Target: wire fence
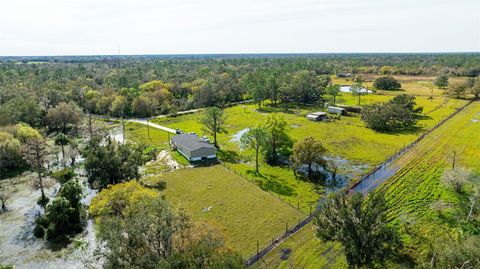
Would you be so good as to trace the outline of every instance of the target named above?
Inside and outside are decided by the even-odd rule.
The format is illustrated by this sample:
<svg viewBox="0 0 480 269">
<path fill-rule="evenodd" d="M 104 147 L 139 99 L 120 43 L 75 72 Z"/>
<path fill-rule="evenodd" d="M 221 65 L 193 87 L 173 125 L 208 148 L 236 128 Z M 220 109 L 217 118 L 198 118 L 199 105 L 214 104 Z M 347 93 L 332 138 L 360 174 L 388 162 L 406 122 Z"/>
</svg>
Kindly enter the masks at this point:
<svg viewBox="0 0 480 269">
<path fill-rule="evenodd" d="M 454 112 L 442 120 L 433 127 L 420 135 L 419 137 L 409 144 L 396 152 L 392 155 L 385 161 L 373 169 L 359 180 L 349 187 L 347 191 L 349 193 L 362 190 L 365 183 L 371 182 L 377 179 L 377 172 L 384 169 L 399 157 L 416 145 L 427 135 L 433 131 L 437 129 L 468 106 L 474 101 L 472 100 L 463 106 L 459 108 Z"/>
<path fill-rule="evenodd" d="M 391 156 L 385 161 L 355 183 L 346 189 L 347 194 L 358 190 L 358 186 L 362 186 L 364 182 L 368 182 L 375 178 L 375 175 L 379 170 L 383 169 L 410 149 L 421 141 L 424 137 L 432 132 L 456 115 L 473 102 L 471 101 L 459 108 L 453 113 L 441 121 L 432 128 L 422 134 L 410 144 L 404 147 Z M 321 205 L 325 198 L 323 198 L 318 201 L 318 205 L 312 213 L 311 208 L 308 217 L 291 228 L 289 229 L 287 224 L 284 233 L 276 238 L 269 244 L 261 249 L 259 249 L 258 240 L 257 243 L 257 252 L 245 261 L 245 266 L 250 266 L 257 262 L 288 238 L 294 234 L 310 222 L 321 209 Z M 243 175 L 234 169 L 222 164 L 228 169 L 246 179 L 253 182 L 253 177 L 249 180 L 247 174 Z M 300 206 L 298 206 L 298 210 L 300 210 Z"/>
</svg>

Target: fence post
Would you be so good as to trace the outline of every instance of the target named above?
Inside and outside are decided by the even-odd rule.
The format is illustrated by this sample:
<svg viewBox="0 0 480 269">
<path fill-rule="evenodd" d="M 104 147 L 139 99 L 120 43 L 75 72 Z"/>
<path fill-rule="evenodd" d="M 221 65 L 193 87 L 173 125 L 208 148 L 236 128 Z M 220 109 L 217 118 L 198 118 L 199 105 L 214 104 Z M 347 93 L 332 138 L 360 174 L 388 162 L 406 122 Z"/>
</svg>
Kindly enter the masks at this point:
<svg viewBox="0 0 480 269">
<path fill-rule="evenodd" d="M 299 201 L 297 201 L 297 209 L 300 210 L 299 207 Z"/>
<path fill-rule="evenodd" d="M 259 254 L 259 242 L 257 239 L 257 257 Z"/>
<path fill-rule="evenodd" d="M 312 205 L 310 205 L 309 214 L 309 216 L 311 216 L 312 210 Z"/>
<path fill-rule="evenodd" d="M 288 232 L 288 222 L 286 222 L 285 229 L 285 234 L 289 233 Z"/>
</svg>

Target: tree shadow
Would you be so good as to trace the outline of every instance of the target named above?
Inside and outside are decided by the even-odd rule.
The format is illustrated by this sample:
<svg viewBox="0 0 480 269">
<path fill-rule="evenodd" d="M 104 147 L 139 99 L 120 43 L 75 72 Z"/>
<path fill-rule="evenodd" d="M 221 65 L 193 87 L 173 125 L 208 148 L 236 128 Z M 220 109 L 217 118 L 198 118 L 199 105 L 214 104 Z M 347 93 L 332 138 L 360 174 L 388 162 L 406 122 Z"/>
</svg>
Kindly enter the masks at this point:
<svg viewBox="0 0 480 269">
<path fill-rule="evenodd" d="M 259 185 L 262 190 L 276 193 L 280 195 L 287 196 L 294 196 L 297 194 L 296 193 L 293 188 L 289 186 L 283 185 L 279 182 L 279 177 L 274 175 L 268 175 L 268 176 L 258 173 L 257 173 L 253 170 L 247 170 L 247 175 L 251 175 L 257 178 L 262 178 L 260 179 L 256 179 L 255 181 L 257 185 Z"/>
<path fill-rule="evenodd" d="M 416 125 L 410 127 L 399 129 L 388 131 L 375 131 L 378 133 L 392 135 L 396 135 L 396 136 L 400 135 L 411 134 L 417 134 L 422 131 L 423 131 L 427 130 L 425 128 L 421 126 Z"/>
<path fill-rule="evenodd" d="M 217 153 L 217 158 L 225 162 L 234 163 L 239 163 L 241 159 L 240 155 L 235 151 L 231 150 L 219 150 Z"/>
<path fill-rule="evenodd" d="M 430 116 L 426 115 L 419 115 L 418 114 L 417 119 L 422 120 L 429 120 L 434 119 Z"/>
<path fill-rule="evenodd" d="M 0 170 L 0 180 L 5 179 L 11 178 L 19 176 L 23 173 L 29 170 L 29 168 L 28 166 L 24 166 L 24 167 L 13 169 Z"/>
</svg>

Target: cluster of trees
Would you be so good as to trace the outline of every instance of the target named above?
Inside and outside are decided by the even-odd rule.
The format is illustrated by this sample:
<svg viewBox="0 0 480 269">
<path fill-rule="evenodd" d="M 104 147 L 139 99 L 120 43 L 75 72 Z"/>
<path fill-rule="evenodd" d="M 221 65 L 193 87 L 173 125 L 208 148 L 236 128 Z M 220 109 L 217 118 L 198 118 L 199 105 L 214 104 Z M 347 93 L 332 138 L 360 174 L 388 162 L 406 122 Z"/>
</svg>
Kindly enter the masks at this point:
<svg viewBox="0 0 480 269">
<path fill-rule="evenodd" d="M 272 114 L 267 116 L 266 122 L 256 127 L 250 128 L 241 136 L 240 141 L 241 148 L 253 150 L 255 155 L 255 172 L 259 174 L 259 158 L 261 153 L 266 162 L 272 165 L 285 164 L 289 163 L 295 173 L 304 169 L 309 180 L 313 180 L 318 179 L 320 174 L 316 173 L 319 169 L 314 169 L 314 165 L 319 165 L 326 169 L 327 162 L 323 159 L 326 150 L 321 143 L 317 141 L 312 137 L 308 137 L 304 140 L 296 144 L 292 151 L 294 143 L 293 139 L 287 134 L 288 124 L 282 116 L 277 114 Z M 217 134 L 226 132 L 225 125 L 225 116 L 222 109 L 215 107 L 206 109 L 204 116 L 199 120 L 203 125 L 204 131 L 214 137 L 214 145 L 218 147 L 217 140 Z M 304 165 L 308 168 L 305 171 Z"/>
<path fill-rule="evenodd" d="M 34 233 L 35 237 L 43 238 L 46 234 L 46 239 L 55 243 L 64 243 L 68 242 L 68 237 L 76 234 L 82 231 L 85 224 L 85 208 L 81 201 L 83 190 L 83 188 L 77 179 L 70 179 L 62 184 L 58 194 L 48 205 L 44 215 L 37 218 Z"/>
<path fill-rule="evenodd" d="M 50 146 L 45 138 L 38 131 L 26 124 L 21 123 L 16 125 L 4 127 L 0 133 L 0 171 L 2 174 L 15 171 L 29 167 L 37 173 L 38 181 L 34 186 L 38 186 L 41 192 L 41 196 L 38 202 L 39 205 L 45 207 L 48 202 L 48 199 L 45 194 L 43 180 L 46 170 L 47 159 L 50 153 Z"/>
<path fill-rule="evenodd" d="M 402 245 L 401 239 L 398 230 L 388 222 L 387 213 L 388 209 L 385 200 L 383 192 L 379 191 L 371 194 L 366 199 L 361 193 L 355 193 L 350 197 L 340 192 L 331 194 L 321 205 L 321 209 L 315 219 L 317 227 L 317 237 L 325 241 L 338 242 L 343 245 L 347 262 L 350 268 L 384 268 L 387 261 L 395 258 Z"/>
<path fill-rule="evenodd" d="M 242 256 L 225 247 L 222 239 L 218 237 L 216 232 L 206 226 L 192 223 L 187 215 L 172 209 L 166 201 L 162 199 L 158 192 L 144 187 L 135 181 L 131 181 L 110 186 L 99 193 L 92 201 L 89 212 L 94 217 L 100 243 L 96 253 L 106 261 L 105 268 L 216 268 L 244 268 Z"/>
<path fill-rule="evenodd" d="M 475 77 L 477 78 L 468 78 L 466 81 L 462 82 L 457 82 L 449 83 L 448 88 L 447 94 L 451 97 L 456 99 L 465 98 L 469 95 L 473 96 L 476 99 L 480 98 L 480 77 Z"/>
<path fill-rule="evenodd" d="M 88 181 L 93 187 L 102 189 L 111 184 L 116 184 L 121 182 L 140 178 L 139 167 L 149 160 L 149 156 L 144 153 L 145 147 L 144 145 L 133 143 L 119 143 L 109 138 L 95 137 L 88 142 L 82 153 L 85 159 L 84 167 L 88 177 Z"/>
<path fill-rule="evenodd" d="M 259 154 L 263 153 L 266 162 L 270 164 L 276 164 L 285 163 L 291 153 L 293 141 L 286 132 L 287 130 L 287 123 L 283 117 L 274 114 L 268 116 L 266 122 L 260 126 L 253 128 L 251 128 L 243 134 L 240 140 L 242 149 L 253 149 L 255 152 L 255 164 L 256 172 L 259 173 Z"/>
<path fill-rule="evenodd" d="M 294 145 L 294 141 L 289 136 L 286 132 L 287 130 L 287 122 L 281 116 L 273 115 L 269 115 L 265 123 L 257 127 L 251 128 L 243 134 L 240 140 L 241 147 L 244 149 L 250 149 L 254 151 L 255 157 L 255 171 L 259 174 L 259 155 L 263 152 L 263 158 L 270 164 L 282 164 L 289 163 L 296 176 L 299 171 L 305 174 L 310 181 L 318 181 L 323 177 L 318 168 L 321 167 L 325 170 L 327 169 L 327 162 L 325 159 L 326 148 L 312 137 L 308 137 Z"/>
<path fill-rule="evenodd" d="M 391 76 L 384 76 L 376 79 L 375 80 L 373 84 L 374 87 L 379 90 L 397 90 L 401 88 L 401 86 L 400 82 L 393 77 Z"/>
<path fill-rule="evenodd" d="M 423 108 L 419 107 L 416 107 L 415 97 L 406 94 L 402 94 L 396 96 L 386 103 L 382 103 L 370 104 L 363 107 L 361 118 L 366 123 L 367 127 L 375 130 L 384 132 L 389 131 L 396 131 L 414 126 L 418 120 L 418 115 L 422 112 Z"/>
<path fill-rule="evenodd" d="M 329 75 L 342 71 L 358 73 L 401 74 L 439 74 L 476 76 L 480 72 L 478 63 L 480 59 L 477 55 L 459 54 L 461 55 L 309 55 L 290 57 L 261 56 L 257 57 L 193 57 L 185 59 L 145 57 L 107 58 L 100 62 L 97 58 L 51 58 L 52 61 L 42 64 L 20 63 L 12 59 L 6 59 L 0 63 L 0 125 L 24 122 L 33 126 L 46 125 L 50 120 L 56 128 L 64 128 L 64 122 L 49 114 L 49 110 L 56 107 L 60 111 L 78 111 L 78 107 L 85 112 L 116 116 L 134 116 L 143 117 L 197 107 L 220 106 L 244 99 L 253 99 L 260 104 L 264 100 L 269 99 L 275 104 L 279 102 L 313 103 L 321 100 L 329 81 Z M 73 103 L 71 108 L 57 107 L 61 103 Z"/>
<path fill-rule="evenodd" d="M 319 76 L 319 74 L 314 71 L 300 70 L 293 73 L 281 73 L 281 74 L 270 71 L 257 71 L 249 73 L 242 77 L 241 82 L 242 86 L 248 89 L 249 94 L 253 100 L 261 106 L 263 101 L 270 99 L 275 106 L 280 101 L 284 104 L 294 103 L 311 104 L 320 101 L 325 93 L 326 86 L 330 84 L 332 79 L 327 75 Z"/>
</svg>

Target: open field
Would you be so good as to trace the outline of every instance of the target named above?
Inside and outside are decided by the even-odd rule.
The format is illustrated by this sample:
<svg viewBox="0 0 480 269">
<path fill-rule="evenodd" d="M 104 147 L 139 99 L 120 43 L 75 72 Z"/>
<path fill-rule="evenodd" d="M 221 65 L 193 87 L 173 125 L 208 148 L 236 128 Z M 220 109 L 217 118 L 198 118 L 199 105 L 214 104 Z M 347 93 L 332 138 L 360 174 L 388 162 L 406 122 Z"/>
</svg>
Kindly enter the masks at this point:
<svg viewBox="0 0 480 269">
<path fill-rule="evenodd" d="M 441 175 L 447 169 L 451 169 L 453 155 L 456 151 L 456 167 L 466 167 L 480 174 L 480 102 L 475 102 L 432 133 L 419 143 L 412 151 L 398 159 L 394 164 L 401 168 L 384 185 L 388 204 L 390 208 L 389 216 L 396 224 L 403 218 L 412 218 L 421 223 L 424 231 L 435 231 L 435 225 L 442 223 L 437 214 L 431 207 L 432 203 L 440 199 L 448 203 L 453 207 L 458 206 L 461 201 L 465 199 L 462 195 L 458 195 L 441 182 Z"/>
<path fill-rule="evenodd" d="M 419 96 L 444 96 L 446 91 L 445 89 L 440 89 L 436 86 L 433 83 L 436 77 L 424 76 L 393 75 L 392 75 L 394 77 L 400 82 L 402 86 L 401 90 L 397 91 L 383 91 L 381 90 L 376 92 L 377 94 L 388 95 L 395 95 L 403 93 Z M 373 89 L 373 81 L 377 78 L 386 75 L 363 74 L 358 75 L 365 79 L 365 81 L 363 84 L 370 89 Z M 332 76 L 332 82 L 343 85 L 352 84 L 352 78 L 337 78 L 336 76 Z M 450 77 L 449 80 L 450 83 L 460 81 L 464 81 L 466 78 L 458 77 Z"/>
<path fill-rule="evenodd" d="M 257 241 L 262 248 L 285 231 L 286 222 L 291 227 L 306 216 L 302 213 L 268 193 L 261 190 L 255 185 L 240 177 L 220 165 L 187 169 L 181 169 L 164 175 L 167 185 L 165 192 L 166 199 L 176 206 L 183 209 L 197 221 L 208 223 L 219 229 L 226 240 L 227 245 L 238 251 L 246 257 L 255 253 Z"/>
<path fill-rule="evenodd" d="M 167 147 L 168 140 L 169 134 L 166 132 L 149 126 L 149 132 L 147 126 L 139 123 L 127 122 L 125 124 L 126 128 L 126 132 L 127 140 L 130 140 L 143 143 L 149 146 L 156 147 L 163 149 Z"/>
<path fill-rule="evenodd" d="M 310 111 L 314 111 L 316 108 L 304 107 L 294 109 L 274 108 L 268 107 L 261 110 L 254 104 L 246 104 L 225 109 L 228 133 L 219 135 L 219 141 L 222 151 L 219 155 L 221 159 L 234 169 L 243 175 L 254 179 L 261 188 L 280 196 L 284 200 L 293 204 L 300 204 L 301 209 L 307 214 L 311 205 L 315 203 L 323 190 L 317 189 L 311 183 L 296 179 L 292 171 L 285 167 L 272 167 L 262 161 L 260 165 L 261 175 L 255 174 L 253 168 L 253 155 L 251 151 L 242 152 L 239 147 L 237 134 L 247 128 L 254 127 L 264 122 L 269 113 L 278 113 L 284 116 L 291 128 L 287 131 L 297 142 L 307 136 L 312 136 L 321 141 L 327 149 L 330 156 L 337 159 L 343 164 L 339 171 L 350 178 L 356 178 L 383 161 L 389 156 L 414 140 L 423 132 L 429 129 L 467 102 L 453 99 L 448 100 L 442 97 L 438 97 L 431 100 L 425 97 L 418 97 L 417 103 L 425 108 L 423 116 L 418 123 L 418 128 L 400 133 L 379 133 L 365 127 L 358 115 L 343 117 L 339 120 L 334 122 L 313 122 L 306 119 L 305 115 Z M 198 119 L 202 117 L 201 113 L 172 117 L 162 118 L 154 120 L 158 124 L 202 134 L 202 127 Z M 377 95 L 368 95 L 373 97 L 377 99 Z"/>
<path fill-rule="evenodd" d="M 464 197 L 456 195 L 453 191 L 441 183 L 440 178 L 444 170 L 451 166 L 451 158 L 453 151 L 457 151 L 457 166 L 469 167 L 480 174 L 480 109 L 480 102 L 476 102 L 465 109 L 426 137 L 410 151 L 393 163 L 392 167 L 399 167 L 398 171 L 381 187 L 386 190 L 386 198 L 390 209 L 389 216 L 392 222 L 398 224 L 403 219 L 413 220 L 429 238 L 445 235 L 438 225 L 445 225 L 444 220 L 439 219 L 436 212 L 430 208 L 433 202 L 441 199 L 453 206 L 457 206 Z M 265 257 L 261 268 L 276 268 L 281 265 L 281 268 L 307 268 L 309 263 L 321 264 L 325 263 L 323 256 L 319 255 L 325 247 L 315 236 L 308 226 L 286 241 Z M 292 250 L 292 255 L 287 261 L 280 260 L 281 250 L 288 248 Z M 405 238 L 408 247 L 419 247 L 423 242 L 412 242 L 410 238 Z M 330 268 L 341 268 L 340 264 Z"/>
</svg>

